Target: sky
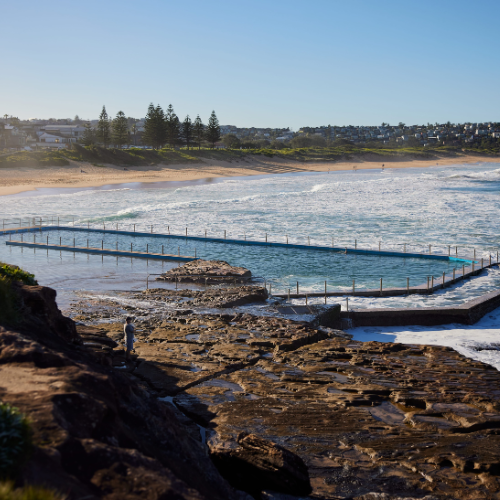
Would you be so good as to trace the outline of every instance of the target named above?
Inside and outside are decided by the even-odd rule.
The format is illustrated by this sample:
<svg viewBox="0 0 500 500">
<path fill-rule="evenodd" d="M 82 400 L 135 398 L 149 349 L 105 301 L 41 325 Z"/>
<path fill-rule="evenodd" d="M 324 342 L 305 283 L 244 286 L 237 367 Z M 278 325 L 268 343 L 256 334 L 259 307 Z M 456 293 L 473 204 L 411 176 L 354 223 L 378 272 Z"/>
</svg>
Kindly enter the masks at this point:
<svg viewBox="0 0 500 500">
<path fill-rule="evenodd" d="M 91 0 L 79 1 L 0 0 L 1 21 L 0 38 L 0 113 L 22 118 L 97 118 L 104 104 L 112 117 L 121 109 L 127 116 L 144 117 L 149 104 L 172 105 L 180 118 L 199 115 L 205 123 L 214 109 L 221 124 L 242 127 L 291 127 L 331 125 L 378 125 L 384 122 L 393 124 L 500 121 L 500 49 L 498 34 L 499 0 L 422 0 L 415 2 L 400 0 L 251 0 L 189 0 Z"/>
</svg>

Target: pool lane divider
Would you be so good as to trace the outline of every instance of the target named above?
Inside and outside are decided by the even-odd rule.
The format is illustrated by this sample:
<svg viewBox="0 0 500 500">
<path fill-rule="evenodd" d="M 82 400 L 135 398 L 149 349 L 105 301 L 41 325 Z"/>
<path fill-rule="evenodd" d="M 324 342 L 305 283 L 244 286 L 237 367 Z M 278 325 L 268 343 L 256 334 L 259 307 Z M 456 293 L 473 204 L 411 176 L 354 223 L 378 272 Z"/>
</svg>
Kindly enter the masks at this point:
<svg viewBox="0 0 500 500">
<path fill-rule="evenodd" d="M 464 264 L 479 264 L 478 260 L 463 259 L 456 257 L 442 255 L 388 251 L 369 250 L 345 247 L 333 247 L 314 245 L 304 245 L 287 243 L 269 242 L 220 238 L 168 234 L 148 232 L 138 232 L 79 227 L 55 226 L 41 226 L 37 227 L 21 228 L 16 229 L 0 230 L 0 234 L 16 234 L 27 232 L 39 232 L 53 230 L 75 232 L 89 232 L 116 235 L 146 237 L 151 238 L 181 239 L 194 241 L 220 243 L 247 246 L 259 246 L 321 251 L 350 254 L 405 258 L 419 258 L 461 263 Z"/>
<path fill-rule="evenodd" d="M 51 245 L 36 243 L 13 241 L 7 241 L 6 244 L 10 246 L 17 246 L 27 248 L 54 250 L 71 252 L 112 256 L 158 260 L 185 262 L 189 262 L 197 259 L 194 257 L 169 254 L 163 254 L 140 252 L 95 248 L 79 247 L 60 245 Z"/>
</svg>

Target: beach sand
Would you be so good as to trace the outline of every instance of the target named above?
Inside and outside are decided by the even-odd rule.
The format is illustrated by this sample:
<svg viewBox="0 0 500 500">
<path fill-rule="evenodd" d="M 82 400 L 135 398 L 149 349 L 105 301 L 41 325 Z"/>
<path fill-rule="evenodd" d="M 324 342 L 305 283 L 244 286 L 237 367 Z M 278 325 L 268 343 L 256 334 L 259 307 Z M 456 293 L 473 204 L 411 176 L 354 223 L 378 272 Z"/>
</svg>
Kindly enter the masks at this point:
<svg viewBox="0 0 500 500">
<path fill-rule="evenodd" d="M 109 184 L 136 183 L 147 183 L 165 181 L 186 181 L 207 178 L 244 176 L 287 173 L 332 171 L 362 169 L 380 169 L 384 163 L 386 168 L 412 168 L 475 163 L 480 162 L 496 162 L 500 164 L 500 158 L 490 158 L 482 156 L 463 155 L 453 157 L 437 158 L 430 160 L 409 160 L 399 161 L 392 159 L 378 159 L 371 161 L 365 158 L 339 162 L 301 162 L 257 156 L 250 156 L 237 161 L 228 162 L 207 160 L 196 164 L 162 165 L 135 167 L 121 167 L 114 165 L 97 166 L 84 162 L 72 162 L 69 166 L 59 167 L 17 168 L 0 168 L 0 196 L 15 194 L 40 188 L 82 188 L 103 186 Z"/>
</svg>

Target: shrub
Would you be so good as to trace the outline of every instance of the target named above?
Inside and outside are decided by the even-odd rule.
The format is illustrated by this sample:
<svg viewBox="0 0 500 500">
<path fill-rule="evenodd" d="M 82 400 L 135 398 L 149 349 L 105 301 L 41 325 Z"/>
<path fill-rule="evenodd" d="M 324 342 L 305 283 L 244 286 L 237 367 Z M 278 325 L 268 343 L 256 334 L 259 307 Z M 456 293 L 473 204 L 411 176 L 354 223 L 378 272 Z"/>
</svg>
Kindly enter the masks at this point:
<svg viewBox="0 0 500 500">
<path fill-rule="evenodd" d="M 0 478 L 6 478 L 11 476 L 27 457 L 31 448 L 31 432 L 29 423 L 25 416 L 20 413 L 17 409 L 12 407 L 8 404 L 0 403 Z"/>
<path fill-rule="evenodd" d="M 14 281 L 19 281 L 27 285 L 36 285 L 38 284 L 33 274 L 28 273 L 17 266 L 8 265 L 0 262 L 0 277 L 5 279 L 11 282 Z"/>
<path fill-rule="evenodd" d="M 31 486 L 26 486 L 15 490 L 13 482 L 5 482 L 0 484 L 0 500 L 63 500 L 67 497 L 60 495 L 53 491 L 43 487 Z"/>
<path fill-rule="evenodd" d="M 12 287 L 12 282 L 16 280 L 28 285 L 38 285 L 33 275 L 23 270 L 16 266 L 13 266 L 0 262 L 0 323 L 7 324 L 16 324 L 20 319 L 17 294 L 15 292 Z"/>
</svg>

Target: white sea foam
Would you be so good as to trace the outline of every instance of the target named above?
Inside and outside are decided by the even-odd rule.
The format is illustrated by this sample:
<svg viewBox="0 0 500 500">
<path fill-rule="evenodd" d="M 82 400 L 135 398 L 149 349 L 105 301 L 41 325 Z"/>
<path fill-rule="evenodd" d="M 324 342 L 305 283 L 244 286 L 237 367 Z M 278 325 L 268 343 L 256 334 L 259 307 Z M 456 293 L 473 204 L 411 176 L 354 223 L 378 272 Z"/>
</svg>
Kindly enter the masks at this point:
<svg viewBox="0 0 500 500">
<path fill-rule="evenodd" d="M 79 215 L 77 220 L 93 222 L 96 227 L 107 221 L 119 222 L 121 230 L 136 224 L 137 231 L 146 230 L 153 224 L 156 232 L 166 231 L 168 225 L 171 233 L 183 234 L 187 226 L 190 234 L 202 234 L 206 228 L 210 235 L 221 235 L 226 231 L 228 237 L 242 237 L 245 231 L 247 238 L 262 240 L 267 232 L 269 241 L 283 242 L 286 234 L 291 243 L 305 243 L 330 245 L 333 237 L 336 246 L 353 246 L 356 239 L 358 248 L 377 249 L 380 241 L 382 250 L 401 249 L 406 242 L 408 251 L 426 251 L 431 244 L 433 253 L 447 254 L 449 244 L 453 255 L 457 245 L 459 257 L 470 256 L 475 247 L 477 258 L 495 257 L 499 246 L 500 221 L 496 214 L 500 213 L 500 170 L 497 163 L 482 163 L 473 165 L 439 166 L 426 169 L 395 169 L 334 172 L 310 175 L 269 176 L 242 180 L 232 179 L 210 183 L 157 189 L 118 189 L 82 191 L 76 195 L 52 195 L 21 197 L 0 197 L 0 209 L 4 217 L 50 216 Z M 402 307 L 445 306 L 459 303 L 500 287 L 500 272 L 492 269 L 483 277 L 466 282 L 432 296 L 413 296 L 398 298 L 350 298 L 351 307 Z M 465 331 L 461 349 L 473 354 L 466 335 L 472 335 L 473 342 L 491 343 L 499 324 L 496 315 L 486 327 L 456 327 L 457 335 Z M 431 342 L 433 329 L 421 328 L 412 332 L 412 341 Z M 0 251 L 0 260 L 18 259 L 21 266 L 28 253 L 13 254 L 14 250 L 3 247 Z M 57 269 L 62 280 L 65 272 L 71 277 L 71 263 L 65 262 Z M 283 276 L 307 276 L 302 269 L 289 268 Z M 37 273 L 37 266 L 46 266 L 46 261 L 31 259 L 30 270 Z M 495 351 L 473 351 L 482 358 L 495 357 Z M 321 274 L 322 270 L 312 270 L 307 272 Z M 85 263 L 77 259 L 82 270 Z M 398 338 L 404 338 L 402 329 Z"/>
</svg>

